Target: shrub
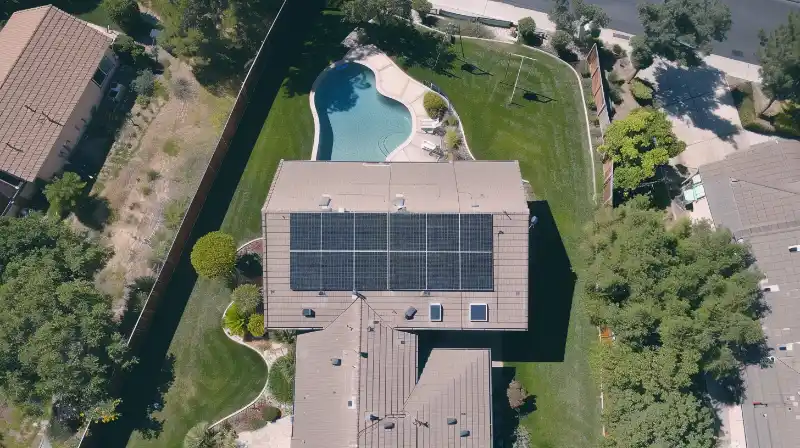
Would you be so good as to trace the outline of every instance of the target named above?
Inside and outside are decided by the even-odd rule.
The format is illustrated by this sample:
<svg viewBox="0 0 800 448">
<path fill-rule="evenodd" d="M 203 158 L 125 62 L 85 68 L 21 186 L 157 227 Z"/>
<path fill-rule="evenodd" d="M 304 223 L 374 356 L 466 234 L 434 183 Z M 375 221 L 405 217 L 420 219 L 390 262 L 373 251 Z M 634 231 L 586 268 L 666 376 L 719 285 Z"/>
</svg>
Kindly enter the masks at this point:
<svg viewBox="0 0 800 448">
<path fill-rule="evenodd" d="M 146 172 L 147 181 L 152 182 L 160 178 L 160 174 L 157 170 L 151 169 Z"/>
<path fill-rule="evenodd" d="M 281 417 L 281 412 L 278 408 L 271 406 L 267 406 L 262 409 L 262 418 L 266 421 L 270 422 L 274 422 Z"/>
<path fill-rule="evenodd" d="M 232 334 L 238 336 L 244 336 L 246 325 L 246 317 L 240 312 L 236 303 L 234 303 L 229 306 L 224 315 L 223 320 L 223 326 Z"/>
<path fill-rule="evenodd" d="M 529 17 L 524 18 L 520 19 L 517 25 L 517 30 L 519 34 L 523 39 L 527 40 L 534 36 L 536 32 L 536 24 L 533 18 Z"/>
<path fill-rule="evenodd" d="M 132 82 L 132 88 L 139 96 L 152 97 L 155 91 L 155 78 L 152 71 L 146 69 L 140 71 L 137 77 Z"/>
<path fill-rule="evenodd" d="M 434 6 L 427 0 L 412 0 L 412 9 L 416 10 L 420 14 L 420 18 L 424 20 L 431 11 Z"/>
<path fill-rule="evenodd" d="M 426 111 L 430 117 L 438 119 L 445 113 L 448 108 L 445 100 L 439 95 L 433 92 L 428 91 L 424 96 L 423 104 Z"/>
<path fill-rule="evenodd" d="M 259 286 L 252 284 L 244 284 L 234 289 L 231 295 L 232 300 L 237 304 L 239 310 L 246 316 L 248 316 L 256 312 L 258 307 L 262 302 L 262 296 Z"/>
<path fill-rule="evenodd" d="M 163 215 L 166 227 L 172 230 L 177 230 L 181 223 L 185 214 L 188 204 L 188 199 L 184 198 L 182 199 L 173 199 L 164 207 Z"/>
<path fill-rule="evenodd" d="M 102 6 L 106 11 L 111 19 L 121 27 L 124 31 L 129 32 L 135 30 L 140 23 L 141 17 L 139 7 L 136 0 L 103 0 Z"/>
<path fill-rule="evenodd" d="M 455 127 L 456 126 L 458 125 L 458 119 L 453 115 L 449 115 L 444 121 L 446 125 Z"/>
<path fill-rule="evenodd" d="M 228 276 L 232 273 L 236 258 L 236 247 L 232 236 L 219 231 L 215 231 L 207 234 L 200 238 L 195 244 L 190 255 L 191 263 L 199 275 L 209 278 L 220 278 Z"/>
<path fill-rule="evenodd" d="M 180 147 L 177 141 L 173 138 L 168 138 L 164 143 L 162 148 L 163 152 L 170 156 L 176 156 L 180 151 Z"/>
<path fill-rule="evenodd" d="M 590 110 L 595 111 L 596 109 L 596 104 L 593 96 L 587 96 L 586 99 L 586 107 Z"/>
<path fill-rule="evenodd" d="M 620 77 L 618 73 L 614 71 L 610 71 L 607 75 L 607 79 L 609 83 L 614 84 L 620 84 L 620 85 L 624 83 L 624 78 Z"/>
<path fill-rule="evenodd" d="M 612 47 L 612 52 L 616 58 L 620 58 L 621 57 L 625 54 L 625 50 L 618 44 L 614 44 Z"/>
<path fill-rule="evenodd" d="M 460 145 L 461 141 L 461 137 L 458 132 L 454 129 L 448 129 L 445 134 L 444 140 L 445 142 L 445 146 L 449 149 L 455 149 Z"/>
<path fill-rule="evenodd" d="M 495 37 L 493 33 L 489 28 L 482 24 L 478 22 L 469 22 L 461 26 L 460 30 L 460 34 L 464 36 L 474 37 L 487 39 Z"/>
<path fill-rule="evenodd" d="M 634 79 L 630 84 L 631 88 L 631 92 L 636 101 L 642 104 L 648 104 L 652 102 L 653 98 L 653 88 L 638 79 Z"/>
<path fill-rule="evenodd" d="M 274 340 L 281 343 L 288 344 L 294 344 L 296 341 L 296 332 L 292 330 L 275 330 L 270 332 L 269 337 Z"/>
<path fill-rule="evenodd" d="M 753 132 L 765 134 L 771 134 L 776 130 L 765 121 L 759 119 L 756 111 L 753 96 L 752 87 L 748 82 L 732 90 L 732 94 L 743 128 Z"/>
<path fill-rule="evenodd" d="M 247 329 L 250 334 L 255 337 L 261 337 L 265 334 L 264 320 L 264 316 L 261 314 L 253 314 L 248 318 L 247 325 Z"/>
<path fill-rule="evenodd" d="M 44 194 L 50 206 L 48 213 L 59 216 L 66 211 L 72 210 L 76 207 L 78 200 L 82 194 L 85 187 L 86 183 L 82 181 L 79 175 L 73 172 L 64 172 L 60 178 L 56 178 L 44 188 Z"/>
<path fill-rule="evenodd" d="M 137 67 L 146 67 L 149 63 L 149 58 L 146 53 L 144 46 L 137 43 L 130 36 L 122 34 L 117 37 L 112 46 L 113 51 L 114 51 L 123 63 Z"/>
<path fill-rule="evenodd" d="M 291 404 L 293 400 L 295 365 L 294 355 L 291 353 L 276 360 L 269 372 L 268 381 L 268 388 L 270 392 L 277 401 L 284 404 Z"/>
<path fill-rule="evenodd" d="M 561 53 L 566 52 L 571 44 L 573 39 L 571 35 L 567 32 L 562 30 L 558 30 L 551 36 L 550 41 L 551 45 L 556 52 Z"/>
<path fill-rule="evenodd" d="M 148 185 L 142 185 L 140 188 L 140 193 L 141 191 L 142 195 L 146 197 L 153 193 L 153 188 Z"/>
<path fill-rule="evenodd" d="M 778 134 L 793 137 L 800 137 L 800 106 L 791 103 L 784 105 L 783 110 L 775 116 L 772 124 Z"/>
<path fill-rule="evenodd" d="M 516 410 L 522 407 L 526 400 L 528 395 L 527 391 L 525 389 L 520 382 L 515 379 L 509 384 L 507 391 L 507 397 L 511 408 Z"/>
<path fill-rule="evenodd" d="M 622 103 L 623 99 L 621 88 L 618 84 L 612 83 L 609 86 L 609 96 L 612 102 L 617 105 Z"/>
</svg>

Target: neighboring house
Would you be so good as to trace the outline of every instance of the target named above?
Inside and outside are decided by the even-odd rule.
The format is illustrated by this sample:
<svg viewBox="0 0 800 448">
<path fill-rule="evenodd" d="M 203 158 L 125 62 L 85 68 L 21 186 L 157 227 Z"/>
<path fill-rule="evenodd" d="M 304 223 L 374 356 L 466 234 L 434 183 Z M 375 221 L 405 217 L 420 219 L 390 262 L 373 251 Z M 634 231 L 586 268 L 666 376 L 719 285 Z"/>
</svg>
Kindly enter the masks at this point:
<svg viewBox="0 0 800 448">
<path fill-rule="evenodd" d="M 492 447 L 492 357 L 488 348 L 450 349 L 425 346 L 433 330 L 525 331 L 528 327 L 528 250 L 529 212 L 518 162 L 391 163 L 281 161 L 263 208 L 265 319 L 267 329 L 319 330 L 298 335 L 292 447 Z"/>
<path fill-rule="evenodd" d="M 729 228 L 737 239 L 750 244 L 758 269 L 766 276 L 761 285 L 769 311 L 761 322 L 774 359 L 769 367 L 749 366 L 745 370 L 746 396 L 742 407 L 747 448 L 782 448 L 797 447 L 800 439 L 800 359 L 794 355 L 800 348 L 800 146 L 800 145 L 798 141 L 784 140 L 764 143 L 728 155 L 724 160 L 700 167 L 700 171 L 714 224 Z"/>
<path fill-rule="evenodd" d="M 52 6 L 43 6 L 15 12 L 0 31 L 0 214 L 7 212 L 18 195 L 27 195 L 34 191 L 33 186 L 23 188 L 37 179 L 49 180 L 60 171 L 90 121 L 94 107 L 98 105 L 117 65 L 117 59 L 110 48 L 113 36 Z"/>
</svg>

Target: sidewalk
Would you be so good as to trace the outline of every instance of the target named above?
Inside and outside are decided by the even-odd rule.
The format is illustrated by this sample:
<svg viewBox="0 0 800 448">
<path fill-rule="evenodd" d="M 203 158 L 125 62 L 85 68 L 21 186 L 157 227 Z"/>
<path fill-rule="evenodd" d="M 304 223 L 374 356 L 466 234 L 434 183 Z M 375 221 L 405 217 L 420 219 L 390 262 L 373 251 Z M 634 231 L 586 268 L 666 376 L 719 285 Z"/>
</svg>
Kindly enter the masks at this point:
<svg viewBox="0 0 800 448">
<path fill-rule="evenodd" d="M 536 23 L 538 29 L 550 32 L 555 31 L 555 24 L 548 19 L 547 13 L 519 7 L 494 1 L 476 0 L 430 0 L 434 7 L 468 15 L 487 17 L 517 22 L 524 17 L 532 17 Z M 745 80 L 759 82 L 759 66 L 752 64 L 731 59 L 716 55 L 710 55 L 704 58 L 706 64 L 727 74 Z M 609 29 L 603 29 L 600 36 L 603 41 L 611 45 L 618 44 L 630 52 L 630 45 L 629 41 L 631 34 Z"/>
</svg>

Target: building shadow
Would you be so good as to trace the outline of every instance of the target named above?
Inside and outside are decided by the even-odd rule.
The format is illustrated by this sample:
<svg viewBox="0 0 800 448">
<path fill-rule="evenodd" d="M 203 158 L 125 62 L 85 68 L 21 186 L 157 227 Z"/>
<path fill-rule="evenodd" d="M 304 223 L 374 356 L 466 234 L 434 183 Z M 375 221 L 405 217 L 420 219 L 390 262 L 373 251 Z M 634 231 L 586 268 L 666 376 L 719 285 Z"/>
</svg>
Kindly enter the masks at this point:
<svg viewBox="0 0 800 448">
<path fill-rule="evenodd" d="M 424 367 L 425 361 L 433 348 L 491 348 L 493 361 L 514 362 L 563 362 L 565 353 L 573 294 L 577 278 L 574 272 L 550 208 L 547 201 L 534 201 L 527 203 L 532 217 L 536 215 L 537 223 L 529 230 L 528 331 L 419 331 L 419 364 L 420 372 Z"/>
<path fill-rule="evenodd" d="M 657 105 L 663 108 L 669 115 L 689 119 L 694 127 L 712 132 L 718 137 L 727 141 L 733 141 L 733 137 L 740 132 L 739 128 L 731 121 L 716 114 L 715 111 L 722 105 L 726 104 L 735 109 L 723 72 L 707 65 L 702 65 L 698 67 L 681 67 L 671 64 L 659 64 L 654 71 L 654 75 L 658 88 L 655 95 Z"/>
<path fill-rule="evenodd" d="M 92 426 L 91 436 L 81 445 L 85 448 L 126 446 L 133 432 L 137 431 L 146 438 L 158 438 L 161 422 L 150 417 L 153 411 L 162 408 L 164 403 L 154 399 L 166 391 L 171 383 L 164 381 L 164 367 L 173 362 L 168 350 L 197 279 L 196 274 L 190 263 L 190 250 L 183 252 L 157 309 L 152 313 L 149 331 L 137 342 L 135 354 L 140 361 L 127 376 L 119 379 L 122 402 L 119 409 L 122 417 L 115 422 Z M 311 9 L 318 10 L 316 5 L 306 5 L 284 9 L 284 31 L 271 36 L 275 41 L 265 47 L 267 64 L 258 80 L 228 151 L 185 246 L 190 249 L 199 237 L 211 231 L 219 229 L 248 160 L 275 98 L 286 77 L 291 63 L 298 57 L 303 57 L 299 50 L 308 28 L 296 25 L 305 22 Z"/>
</svg>

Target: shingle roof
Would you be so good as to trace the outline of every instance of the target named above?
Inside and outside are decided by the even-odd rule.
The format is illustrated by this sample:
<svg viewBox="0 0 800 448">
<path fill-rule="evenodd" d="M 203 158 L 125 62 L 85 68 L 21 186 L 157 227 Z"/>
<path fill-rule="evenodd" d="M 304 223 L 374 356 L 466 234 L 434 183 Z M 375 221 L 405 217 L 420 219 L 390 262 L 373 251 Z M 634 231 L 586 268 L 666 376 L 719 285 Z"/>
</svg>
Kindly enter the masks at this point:
<svg viewBox="0 0 800 448">
<path fill-rule="evenodd" d="M 459 446 L 479 448 L 491 447 L 491 363 L 489 350 L 465 350 L 433 349 L 418 380 L 418 335 L 395 329 L 361 298 L 354 298 L 345 311 L 324 330 L 298 335 L 292 447 L 395 448 Z M 456 418 L 456 425 L 447 425 L 447 418 Z M 469 437 L 460 437 L 461 430 L 470 430 Z M 334 365 L 331 358 L 339 358 L 341 365 Z"/>
<path fill-rule="evenodd" d="M 51 5 L 15 12 L 0 33 L 0 170 L 30 182 L 35 179 L 41 166 L 49 154 L 57 138 L 88 84 L 112 39 L 80 20 Z"/>
<path fill-rule="evenodd" d="M 800 141 L 780 140 L 757 145 L 748 150 L 732 153 L 721 161 L 701 167 L 700 171 L 714 222 L 731 230 L 737 238 L 742 238 L 750 244 L 758 267 L 765 276 L 763 285 L 772 287 L 764 296 L 770 311 L 762 320 L 762 326 L 775 359 L 770 367 L 748 366 L 745 371 L 746 396 L 742 406 L 747 448 L 762 448 L 795 447 L 800 437 L 800 372 L 800 358 L 794 355 L 800 345 L 800 252 L 790 252 L 788 247 L 800 244 Z"/>
</svg>

